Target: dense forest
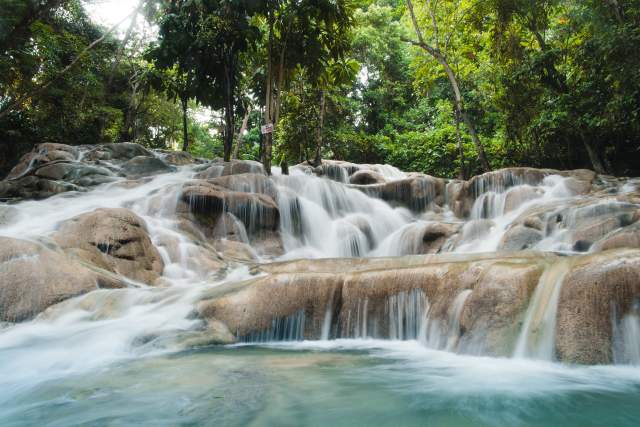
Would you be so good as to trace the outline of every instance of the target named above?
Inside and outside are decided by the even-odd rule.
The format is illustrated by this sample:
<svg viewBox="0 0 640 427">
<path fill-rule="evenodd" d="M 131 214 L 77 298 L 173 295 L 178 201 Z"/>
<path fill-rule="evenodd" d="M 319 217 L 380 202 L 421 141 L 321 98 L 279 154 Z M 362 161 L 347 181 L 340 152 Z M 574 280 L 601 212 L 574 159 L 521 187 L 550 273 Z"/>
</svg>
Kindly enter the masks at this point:
<svg viewBox="0 0 640 427">
<path fill-rule="evenodd" d="M 264 162 L 265 168 L 302 162 L 317 164 L 325 157 L 363 163 L 387 163 L 403 169 L 445 177 L 465 177 L 487 170 L 517 165 L 560 168 L 589 168 L 603 174 L 640 174 L 640 0 L 250 0 L 140 0 L 133 13 L 123 18 L 120 33 L 92 21 L 82 0 L 0 0 L 0 176 L 4 176 L 18 157 L 40 142 L 83 144 L 134 141 L 153 148 L 189 150 L 195 156 L 252 159 Z M 260 133 L 264 124 L 273 124 L 274 133 Z M 140 31 L 143 20 L 152 31 Z"/>
</svg>

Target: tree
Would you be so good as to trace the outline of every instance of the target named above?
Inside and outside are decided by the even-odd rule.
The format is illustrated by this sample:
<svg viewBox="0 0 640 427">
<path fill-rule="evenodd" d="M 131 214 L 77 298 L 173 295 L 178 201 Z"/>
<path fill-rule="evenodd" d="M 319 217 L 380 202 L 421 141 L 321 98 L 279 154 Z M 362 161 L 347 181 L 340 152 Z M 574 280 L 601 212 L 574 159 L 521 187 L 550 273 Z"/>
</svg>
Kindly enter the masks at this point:
<svg viewBox="0 0 640 427">
<path fill-rule="evenodd" d="M 180 0 L 171 2 L 164 2 L 162 17 L 159 23 L 159 42 L 155 50 L 157 57 L 164 68 L 170 68 L 176 64 L 189 88 L 188 93 L 193 94 L 199 102 L 214 109 L 222 108 L 224 112 L 224 161 L 230 161 L 234 134 L 235 109 L 237 104 L 238 62 L 239 54 L 250 46 L 257 35 L 257 30 L 250 22 L 250 16 L 253 12 L 249 3 L 232 0 Z"/>
<path fill-rule="evenodd" d="M 266 57 L 264 121 L 277 127 L 280 115 L 282 96 L 293 74 L 298 67 L 305 68 L 308 73 L 317 75 L 326 63 L 333 58 L 339 58 L 346 52 L 348 45 L 348 32 L 351 22 L 352 9 L 347 0 L 303 0 L 299 1 L 283 0 L 266 0 L 263 5 L 262 13 L 265 23 L 263 40 L 266 46 Z M 267 173 L 271 173 L 273 134 L 267 133 L 264 138 L 262 160 Z"/>
<path fill-rule="evenodd" d="M 454 33 L 442 34 L 441 35 L 438 22 L 439 18 L 438 12 L 441 12 L 443 8 L 437 7 L 440 3 L 436 0 L 426 0 L 426 8 L 430 18 L 432 43 L 429 44 L 424 36 L 411 0 L 407 0 L 407 5 L 411 20 L 417 39 L 416 41 L 411 40 L 411 43 L 421 48 L 434 58 L 443 69 L 450 83 L 458 116 L 463 120 L 472 139 L 475 145 L 482 168 L 486 171 L 490 171 L 490 166 L 484 150 L 484 147 L 479 138 L 474 122 L 465 109 L 464 105 L 464 101 L 461 90 L 458 77 L 451 66 L 448 56 L 449 43 Z M 457 9 L 458 1 L 452 10 Z"/>
</svg>

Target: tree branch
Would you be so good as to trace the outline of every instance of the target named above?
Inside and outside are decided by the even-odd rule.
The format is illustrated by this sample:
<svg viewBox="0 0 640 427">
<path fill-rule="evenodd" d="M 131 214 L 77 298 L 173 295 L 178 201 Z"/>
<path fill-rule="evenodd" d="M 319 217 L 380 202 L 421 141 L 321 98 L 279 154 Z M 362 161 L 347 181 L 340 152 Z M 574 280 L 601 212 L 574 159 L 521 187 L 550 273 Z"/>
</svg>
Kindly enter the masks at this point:
<svg viewBox="0 0 640 427">
<path fill-rule="evenodd" d="M 86 47 L 66 66 L 48 81 L 19 97 L 15 101 L 0 109 L 0 118 L 2 118 L 21 105 L 26 100 L 46 90 L 48 87 L 76 65 L 80 60 L 86 54 L 97 45 L 101 43 L 109 35 L 123 22 L 129 18 L 131 14 L 127 15 L 127 16 L 112 27 L 100 37 L 92 42 Z M 136 10 L 131 13 L 137 13 L 137 8 Z"/>
</svg>

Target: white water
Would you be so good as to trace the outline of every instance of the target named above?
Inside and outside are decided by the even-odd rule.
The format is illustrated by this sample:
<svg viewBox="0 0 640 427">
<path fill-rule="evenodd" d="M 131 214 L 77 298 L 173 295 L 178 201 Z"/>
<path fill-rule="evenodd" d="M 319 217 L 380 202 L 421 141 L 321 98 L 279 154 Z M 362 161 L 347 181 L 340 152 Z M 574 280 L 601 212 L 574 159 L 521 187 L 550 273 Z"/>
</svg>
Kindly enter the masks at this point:
<svg viewBox="0 0 640 427">
<path fill-rule="evenodd" d="M 181 337 L 203 326 L 191 316 L 195 303 L 206 289 L 226 281 L 237 281 L 249 277 L 247 268 L 240 269 L 221 280 L 211 277 L 212 272 L 192 261 L 202 249 L 179 229 L 175 211 L 182 184 L 194 176 L 194 167 L 181 167 L 177 172 L 155 176 L 132 186 L 122 182 L 102 185 L 86 193 L 68 193 L 40 201 L 28 201 L 14 205 L 16 216 L 0 228 L 0 235 L 29 240 L 45 239 L 53 233 L 61 222 L 98 208 L 126 207 L 145 219 L 151 239 L 159 249 L 165 263 L 163 280 L 167 288 L 151 288 L 139 283 L 139 288 L 96 291 L 55 306 L 32 321 L 0 329 L 0 401 L 49 380 L 98 369 L 118 361 L 150 356 L 183 348 Z M 275 176 L 285 252 L 281 259 L 397 255 L 420 252 L 423 227 L 432 219 L 458 221 L 446 205 L 441 212 L 414 212 L 402 207 L 396 207 L 341 183 L 296 171 L 290 176 Z M 472 210 L 472 219 L 489 218 L 494 222 L 487 233 L 462 233 L 462 238 L 443 247 L 455 252 L 487 252 L 496 250 L 509 226 L 524 211 L 535 206 L 563 204 L 572 197 L 560 176 L 551 176 L 534 188 L 528 184 L 481 193 Z M 395 340 L 417 339 L 427 347 L 455 351 L 459 337 L 460 317 L 470 291 L 463 291 L 453 301 L 447 326 L 429 319 L 429 304 L 425 296 L 417 292 L 393 296 L 388 303 L 389 338 Z M 515 355 L 552 361 L 556 311 L 562 272 L 554 268 L 545 271 L 528 310 Z M 626 316 L 619 327 L 624 349 L 618 360 L 640 364 L 640 324 L 637 316 Z M 260 340 L 283 339 L 300 339 L 305 320 L 299 318 L 292 323 L 274 324 L 275 334 L 255 337 Z M 361 309 L 354 313 L 355 337 L 365 338 L 376 335 L 368 318 L 367 301 L 363 299 Z M 545 249 L 565 249 L 566 230 L 554 230 L 537 247 Z M 506 199 L 521 191 L 529 194 L 513 210 L 505 211 Z M 326 340 L 331 336 L 332 309 L 328 307 L 321 336 Z M 406 174 L 381 166 L 376 171 L 391 180 L 404 178 Z M 383 345 L 390 354 L 406 345 L 396 342 Z M 339 342 L 312 345 L 341 346 Z M 519 362 L 510 362 L 514 368 L 524 366 Z"/>
<path fill-rule="evenodd" d="M 516 345 L 514 356 L 521 358 L 531 358 L 552 361 L 555 357 L 555 341 L 556 319 L 559 297 L 564 279 L 570 268 L 570 260 L 561 260 L 545 270 L 541 276 L 526 313 L 522 329 Z"/>
</svg>

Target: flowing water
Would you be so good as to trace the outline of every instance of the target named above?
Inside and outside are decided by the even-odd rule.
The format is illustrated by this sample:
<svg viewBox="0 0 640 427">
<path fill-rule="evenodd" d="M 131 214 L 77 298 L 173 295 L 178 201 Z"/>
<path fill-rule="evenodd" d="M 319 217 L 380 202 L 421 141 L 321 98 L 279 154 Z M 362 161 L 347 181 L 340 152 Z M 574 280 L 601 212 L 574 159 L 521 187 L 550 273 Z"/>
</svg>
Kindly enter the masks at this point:
<svg viewBox="0 0 640 427">
<path fill-rule="evenodd" d="M 371 318 L 368 299 L 362 299 L 344 331 L 331 330 L 335 310 L 331 302 L 326 309 L 319 341 L 304 341 L 305 313 L 274 319 L 271 328 L 243 337 L 246 343 L 227 346 L 202 346 L 203 321 L 193 315 L 195 305 L 211 288 L 252 277 L 249 268 L 241 266 L 220 276 L 191 261 L 200 248 L 179 226 L 176 210 L 182 184 L 193 177 L 197 169 L 189 166 L 130 185 L 120 179 L 85 193 L 67 193 L 41 201 L 17 203 L 8 222 L 0 226 L 0 235 L 44 242 L 64 220 L 101 207 L 127 207 L 143 218 L 165 264 L 162 288 L 129 281 L 129 289 L 99 290 L 55 305 L 30 322 L 0 325 L 0 426 L 157 425 L 293 425 L 566 426 L 633 426 L 640 417 L 640 368 L 633 366 L 640 363 L 640 311 L 637 307 L 620 319 L 614 317 L 614 360 L 620 365 L 584 367 L 553 363 L 557 302 L 570 259 L 546 268 L 533 295 L 511 359 L 457 355 L 462 312 L 471 290 L 462 290 L 453 298 L 445 319 L 434 319 L 428 297 L 420 290 L 400 293 L 387 299 L 382 318 Z M 424 230 L 436 220 L 460 226 L 460 233 L 442 246 L 447 252 L 496 252 L 510 224 L 529 208 L 549 205 L 559 212 L 575 197 L 560 176 L 548 176 L 538 185 L 515 181 L 508 185 L 479 186 L 468 222 L 456 218 L 449 208 L 418 211 L 388 203 L 349 185 L 343 168 L 327 168 L 328 180 L 293 170 L 291 176 L 275 176 L 284 253 L 276 259 L 383 256 L 400 256 L 422 252 Z M 549 213 L 544 238 L 533 248 L 574 253 L 568 235 L 579 216 L 564 216 L 560 222 Z M 386 165 L 374 169 L 390 181 L 406 178 L 404 173 Z M 508 208 L 507 198 L 519 198 L 515 208 Z M 249 242 L 245 229 L 240 239 Z M 164 242 L 175 242 L 173 251 Z"/>
</svg>

